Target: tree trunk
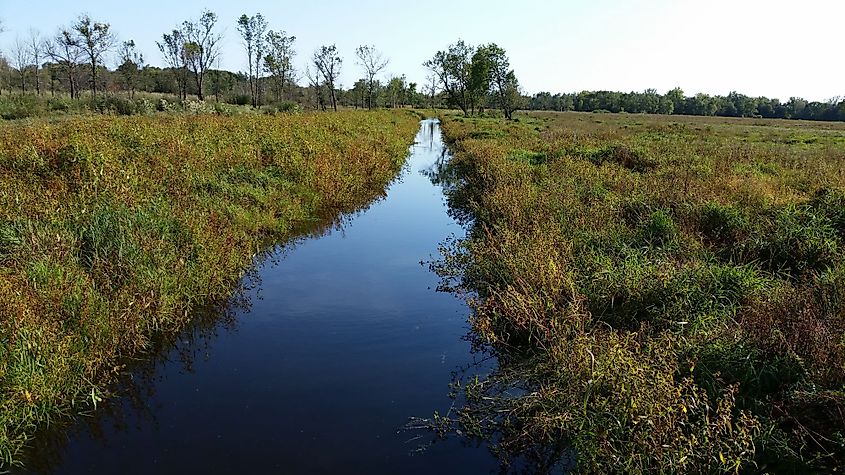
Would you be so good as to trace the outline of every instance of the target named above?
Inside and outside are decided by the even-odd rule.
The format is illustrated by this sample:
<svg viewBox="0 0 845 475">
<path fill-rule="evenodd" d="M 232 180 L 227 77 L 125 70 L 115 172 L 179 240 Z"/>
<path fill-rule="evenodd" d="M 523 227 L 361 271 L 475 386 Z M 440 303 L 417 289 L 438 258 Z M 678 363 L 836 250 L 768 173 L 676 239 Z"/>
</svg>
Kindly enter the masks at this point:
<svg viewBox="0 0 845 475">
<path fill-rule="evenodd" d="M 92 60 L 92 97 L 96 97 L 97 92 L 96 73 L 96 62 Z"/>
<path fill-rule="evenodd" d="M 70 89 L 71 99 L 75 98 L 75 92 L 74 76 L 72 68 L 68 68 L 68 76 Z"/>
</svg>

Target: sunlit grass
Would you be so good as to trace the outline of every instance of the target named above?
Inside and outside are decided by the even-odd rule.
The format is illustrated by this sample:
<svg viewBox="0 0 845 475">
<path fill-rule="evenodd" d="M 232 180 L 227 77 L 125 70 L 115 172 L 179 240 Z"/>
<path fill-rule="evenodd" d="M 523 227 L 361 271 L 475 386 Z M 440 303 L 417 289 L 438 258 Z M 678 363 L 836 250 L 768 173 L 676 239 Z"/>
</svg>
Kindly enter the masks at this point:
<svg viewBox="0 0 845 475">
<path fill-rule="evenodd" d="M 460 181 L 448 189 L 452 210 L 474 223 L 468 238 L 447 251 L 437 269 L 458 288 L 470 292 L 475 333 L 500 357 L 500 370 L 463 388 L 468 401 L 455 419 L 436 421 L 491 440 L 505 462 L 549 469 L 574 452 L 582 472 L 619 473 L 664 471 L 690 473 L 750 470 L 827 470 L 845 465 L 845 225 L 845 127 L 841 124 L 609 114 L 521 114 L 515 122 L 445 116 L 442 127 L 456 154 L 450 165 Z"/>
<path fill-rule="evenodd" d="M 343 212 L 353 211 L 383 193 L 384 187 L 399 171 L 418 126 L 417 117 L 409 113 L 365 112 L 282 117 L 165 116 L 120 118 L 94 117 L 0 125 L 0 463 L 13 463 L 32 432 L 60 416 L 97 403 L 103 396 L 103 388 L 120 369 L 119 359 L 147 350 L 155 336 L 179 331 L 191 319 L 193 310 L 227 298 L 256 253 Z"/>
</svg>

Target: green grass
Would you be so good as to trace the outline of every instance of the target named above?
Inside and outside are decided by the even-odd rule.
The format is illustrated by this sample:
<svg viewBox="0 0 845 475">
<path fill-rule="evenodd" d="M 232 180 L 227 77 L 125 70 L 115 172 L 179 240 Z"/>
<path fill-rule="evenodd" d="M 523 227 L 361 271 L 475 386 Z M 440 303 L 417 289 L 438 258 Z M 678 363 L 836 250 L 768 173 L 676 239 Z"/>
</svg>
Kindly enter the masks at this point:
<svg viewBox="0 0 845 475">
<path fill-rule="evenodd" d="M 195 311 L 226 300 L 255 256 L 269 245 L 287 240 L 362 206 L 382 194 L 385 186 L 398 173 L 419 124 L 416 115 L 396 112 L 347 112 L 276 117 L 238 116 L 87 117 L 0 124 L 0 394 L 0 466 L 17 463 L 29 437 L 52 421 L 95 404 L 108 395 L 109 384 L 119 375 L 122 359 L 149 351 L 157 338 L 177 333 L 190 322 Z"/>
<path fill-rule="evenodd" d="M 690 473 L 826 471 L 845 467 L 845 183 L 845 128 L 842 124 L 610 114 L 531 113 L 512 122 L 444 116 L 442 128 L 456 155 L 442 177 L 452 177 L 447 190 L 452 211 L 472 223 L 468 238 L 444 250 L 444 259 L 435 265 L 450 287 L 471 294 L 474 335 L 499 358 L 499 369 L 461 386 L 465 401 L 454 417 L 435 420 L 439 430 L 456 430 L 489 440 L 507 466 L 548 470 L 575 453 L 578 472 L 627 473 L 675 472 Z"/>
</svg>

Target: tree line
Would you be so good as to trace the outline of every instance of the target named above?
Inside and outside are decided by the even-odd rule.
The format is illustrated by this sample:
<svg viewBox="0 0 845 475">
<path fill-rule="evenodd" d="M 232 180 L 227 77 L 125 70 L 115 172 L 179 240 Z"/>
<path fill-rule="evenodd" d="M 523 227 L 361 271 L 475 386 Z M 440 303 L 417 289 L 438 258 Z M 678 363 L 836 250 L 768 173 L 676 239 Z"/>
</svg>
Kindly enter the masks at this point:
<svg viewBox="0 0 845 475">
<path fill-rule="evenodd" d="M 824 102 L 811 102 L 794 96 L 786 102 L 775 99 L 748 96 L 733 91 L 725 96 L 712 96 L 701 93 L 690 96 L 686 96 L 681 88 L 675 88 L 662 95 L 652 88 L 642 92 L 586 91 L 568 94 L 552 94 L 548 92 L 541 92 L 527 99 L 527 107 L 532 110 L 569 111 L 593 112 L 598 111 L 661 114 L 678 114 L 702 116 L 746 117 L 774 118 L 837 121 L 845 121 L 845 98 L 836 97 Z"/>
<path fill-rule="evenodd" d="M 362 78 L 345 90 L 338 81 L 344 62 L 336 45 L 324 45 L 316 48 L 303 71 L 294 66 L 296 37 L 280 29 L 271 29 L 269 22 L 261 13 L 241 15 L 236 21 L 237 31 L 242 41 L 246 71 L 230 72 L 219 68 L 223 35 L 219 27 L 219 18 L 213 11 L 205 10 L 195 19 L 188 19 L 163 34 L 155 43 L 164 67 L 150 66 L 134 40 L 119 41 L 110 23 L 95 20 L 83 14 L 68 26 L 59 28 L 54 35 L 47 37 L 32 28 L 27 37 L 16 38 L 7 56 L 0 56 L 0 90 L 51 96 L 66 94 L 76 100 L 87 87 L 92 98 L 103 92 L 127 94 L 132 99 L 137 92 L 172 94 L 184 102 L 190 95 L 204 101 L 210 94 L 217 101 L 260 107 L 265 104 L 286 102 L 304 104 L 317 108 L 336 110 L 340 106 L 362 108 L 414 106 L 419 107 L 436 106 L 432 101 L 441 98 L 418 91 L 416 83 L 408 82 L 405 75 L 390 75 L 381 80 L 378 76 L 385 73 L 389 60 L 372 45 L 361 45 L 355 51 L 356 65 L 362 69 Z M 301 87 L 298 82 L 304 76 L 308 83 Z"/>
</svg>

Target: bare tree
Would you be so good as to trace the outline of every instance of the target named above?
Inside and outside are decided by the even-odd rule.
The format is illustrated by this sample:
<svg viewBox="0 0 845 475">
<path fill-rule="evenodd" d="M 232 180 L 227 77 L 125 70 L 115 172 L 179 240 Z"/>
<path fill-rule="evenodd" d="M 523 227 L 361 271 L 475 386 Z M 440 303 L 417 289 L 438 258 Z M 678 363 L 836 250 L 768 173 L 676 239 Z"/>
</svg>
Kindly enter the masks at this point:
<svg viewBox="0 0 845 475">
<path fill-rule="evenodd" d="M 37 30 L 31 29 L 29 31 L 28 43 L 29 53 L 34 66 L 35 85 L 37 94 L 41 96 L 40 65 L 45 56 L 45 43 L 43 38 Z"/>
<path fill-rule="evenodd" d="M 336 46 L 334 44 L 330 46 L 322 46 L 315 51 L 312 58 L 312 61 L 317 70 L 323 77 L 326 85 L 329 89 L 329 96 L 333 110 L 337 112 L 337 101 L 335 87 L 336 80 L 340 74 L 342 63 L 342 59 L 338 54 Z"/>
<path fill-rule="evenodd" d="M 293 67 L 292 60 L 295 55 L 295 51 L 293 47 L 296 37 L 294 36 L 287 36 L 285 31 L 277 32 L 270 30 L 267 34 L 267 54 L 264 58 L 264 65 L 272 77 L 275 84 L 277 101 L 284 98 L 284 91 L 287 84 L 293 83 L 295 71 Z"/>
<path fill-rule="evenodd" d="M 186 42 L 184 47 L 186 60 L 188 67 L 194 74 L 199 100 L 204 100 L 204 94 L 203 87 L 205 74 L 217 58 L 219 54 L 222 35 L 215 33 L 214 29 L 218 18 L 216 14 L 207 10 L 202 13 L 198 22 L 187 21 L 183 22 L 183 30 Z"/>
<path fill-rule="evenodd" d="M 167 65 L 172 69 L 179 90 L 180 100 L 187 100 L 187 91 L 188 71 L 185 50 L 185 37 L 181 29 L 174 29 L 170 34 L 166 33 L 162 35 L 162 41 L 156 43 Z"/>
<path fill-rule="evenodd" d="M 434 107 L 437 90 L 438 79 L 436 75 L 431 74 L 426 76 L 426 85 L 424 89 L 426 94 L 429 99 L 429 107 L 433 109 Z"/>
<path fill-rule="evenodd" d="M 238 29 L 243 39 L 245 49 L 247 53 L 248 65 L 248 79 L 253 107 L 258 107 L 261 102 L 261 86 L 260 82 L 262 69 L 262 64 L 264 60 L 264 51 L 266 47 L 266 34 L 268 25 L 262 14 L 258 13 L 251 17 L 244 14 L 238 19 Z"/>
<path fill-rule="evenodd" d="M 364 68 L 367 76 L 367 101 L 368 109 L 373 109 L 373 97 L 375 81 L 375 76 L 387 67 L 389 59 L 383 57 L 382 53 L 377 50 L 371 45 L 363 45 L 356 48 L 356 54 L 358 58 L 358 64 Z"/>
<path fill-rule="evenodd" d="M 30 60 L 30 54 L 27 43 L 19 37 L 17 37 L 12 45 L 11 56 L 13 67 L 17 70 L 19 77 L 21 89 L 24 94 L 26 91 L 26 72 L 31 63 Z"/>
<path fill-rule="evenodd" d="M 104 55 L 113 48 L 115 39 L 113 34 L 110 29 L 110 24 L 97 22 L 93 20 L 87 15 L 83 15 L 78 20 L 74 27 L 79 36 L 79 43 L 91 67 L 91 85 L 92 95 L 96 97 L 97 89 L 97 66 L 102 63 Z"/>
<path fill-rule="evenodd" d="M 79 98 L 79 93 L 76 81 L 76 70 L 83 53 L 80 47 L 78 37 L 69 29 L 61 29 L 52 40 L 46 43 L 46 52 L 53 62 L 58 64 L 65 72 L 68 82 L 71 98 Z"/>
<path fill-rule="evenodd" d="M 313 88 L 315 99 L 315 109 L 320 109 L 325 110 L 325 107 L 322 95 L 321 86 L 322 83 L 319 69 L 312 70 L 310 66 L 306 66 L 305 75 L 309 83 L 309 87 Z"/>
</svg>

